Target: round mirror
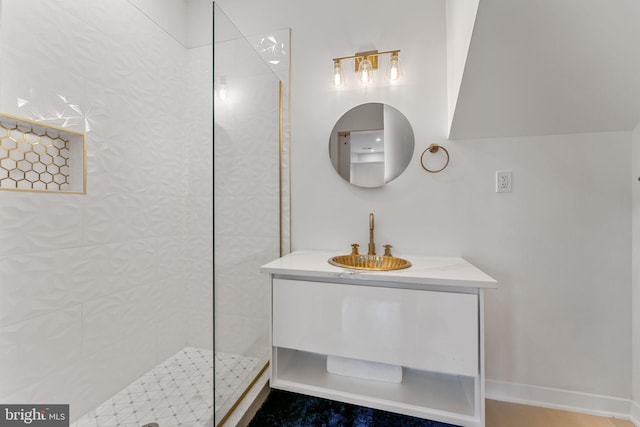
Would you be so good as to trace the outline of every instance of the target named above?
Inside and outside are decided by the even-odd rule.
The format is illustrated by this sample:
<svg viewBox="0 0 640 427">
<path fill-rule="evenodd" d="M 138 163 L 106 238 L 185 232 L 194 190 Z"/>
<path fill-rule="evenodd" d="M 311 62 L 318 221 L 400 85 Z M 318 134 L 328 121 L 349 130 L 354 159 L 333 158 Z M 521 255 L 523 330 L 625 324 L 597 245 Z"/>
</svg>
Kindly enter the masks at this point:
<svg viewBox="0 0 640 427">
<path fill-rule="evenodd" d="M 414 151 L 414 136 L 412 128 L 406 117 L 398 110 L 388 105 L 380 103 L 367 103 L 355 107 L 345 113 L 336 123 L 331 133 L 329 144 L 329 155 L 333 166 L 340 176 L 348 182 L 357 186 L 370 188 L 382 186 L 396 178 L 404 171 L 410 162 Z"/>
</svg>

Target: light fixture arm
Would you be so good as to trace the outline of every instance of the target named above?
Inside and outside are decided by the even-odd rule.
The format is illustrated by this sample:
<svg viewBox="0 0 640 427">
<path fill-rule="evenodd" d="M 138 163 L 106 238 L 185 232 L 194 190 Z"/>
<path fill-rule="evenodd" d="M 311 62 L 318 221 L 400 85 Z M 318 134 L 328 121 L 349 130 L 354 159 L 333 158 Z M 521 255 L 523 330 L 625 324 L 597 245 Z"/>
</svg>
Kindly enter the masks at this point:
<svg viewBox="0 0 640 427">
<path fill-rule="evenodd" d="M 401 50 L 392 50 L 380 52 L 376 50 L 371 51 L 359 52 L 353 55 L 343 57 L 333 58 L 334 63 L 339 62 L 350 59 L 355 59 L 355 71 L 358 71 L 358 68 L 362 60 L 367 59 L 372 63 L 373 70 L 378 68 L 378 57 L 386 54 L 397 57 L 400 51 Z"/>
<path fill-rule="evenodd" d="M 333 61 L 340 61 L 348 59 L 352 59 L 356 58 L 361 57 L 361 58 L 369 56 L 378 56 L 386 54 L 390 54 L 391 55 L 396 54 L 396 55 L 401 51 L 399 50 L 394 50 L 379 52 L 377 50 L 373 50 L 371 51 L 361 52 L 354 54 L 356 55 L 334 58 L 333 57 Z"/>
</svg>

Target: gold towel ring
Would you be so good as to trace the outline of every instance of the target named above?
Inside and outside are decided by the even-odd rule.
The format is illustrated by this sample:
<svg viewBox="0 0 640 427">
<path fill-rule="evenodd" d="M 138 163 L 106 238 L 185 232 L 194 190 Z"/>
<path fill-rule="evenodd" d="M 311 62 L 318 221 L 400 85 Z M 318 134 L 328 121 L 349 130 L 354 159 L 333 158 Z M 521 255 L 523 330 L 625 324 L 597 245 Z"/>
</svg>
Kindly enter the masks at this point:
<svg viewBox="0 0 640 427">
<path fill-rule="evenodd" d="M 441 146 L 437 144 L 433 143 L 422 153 L 421 158 L 421 164 L 423 168 L 428 172 L 432 173 L 436 173 L 440 172 L 446 168 L 450 160 L 450 156 L 448 150 Z M 426 167 L 424 161 L 424 156 L 427 152 L 436 153 L 441 148 L 445 153 L 447 157 L 446 162 L 442 168 L 435 170 L 431 170 Z"/>
</svg>

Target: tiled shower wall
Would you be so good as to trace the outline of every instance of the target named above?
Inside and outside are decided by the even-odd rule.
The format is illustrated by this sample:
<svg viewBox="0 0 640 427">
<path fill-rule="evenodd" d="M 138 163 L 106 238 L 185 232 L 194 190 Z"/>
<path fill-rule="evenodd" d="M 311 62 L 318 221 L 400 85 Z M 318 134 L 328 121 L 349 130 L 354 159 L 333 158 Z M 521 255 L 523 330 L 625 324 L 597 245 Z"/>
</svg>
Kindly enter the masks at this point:
<svg viewBox="0 0 640 427">
<path fill-rule="evenodd" d="M 125 0 L 93 1 L 73 0 L 2 0 L 0 12 L 0 111 L 82 131 L 88 131 L 88 182 L 86 195 L 0 192 L 0 379 L 0 403 L 71 403 L 71 419 L 80 416 L 183 347 L 191 339 L 187 325 L 202 324 L 202 335 L 193 335 L 193 344 L 211 347 L 205 338 L 211 327 L 206 305 L 212 291 L 204 284 L 190 284 L 211 277 L 211 244 L 207 247 L 204 236 L 213 228 L 206 211 L 212 195 L 206 161 L 211 165 L 210 125 L 202 127 L 204 114 L 212 110 L 205 97 L 187 100 L 189 67 L 209 61 L 206 50 L 188 51 Z M 186 114 L 199 108 L 208 109 L 195 119 Z M 197 298 L 204 304 L 193 310 L 186 307 Z"/>
<path fill-rule="evenodd" d="M 188 184 L 187 234 L 189 243 L 187 247 L 188 318 L 187 329 L 189 345 L 213 350 L 213 246 L 212 242 L 213 232 L 213 169 L 212 165 L 213 153 L 213 116 L 213 87 L 212 70 L 213 58 L 212 45 L 189 49 L 187 56 L 187 133 L 188 161 L 189 165 Z"/>
</svg>

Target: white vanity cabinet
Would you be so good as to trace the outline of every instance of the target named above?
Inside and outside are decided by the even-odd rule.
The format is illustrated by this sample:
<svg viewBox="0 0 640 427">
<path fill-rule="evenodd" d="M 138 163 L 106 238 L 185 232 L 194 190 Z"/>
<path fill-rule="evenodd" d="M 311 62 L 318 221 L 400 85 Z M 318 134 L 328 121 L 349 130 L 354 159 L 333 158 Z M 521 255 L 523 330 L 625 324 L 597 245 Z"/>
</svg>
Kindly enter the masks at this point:
<svg viewBox="0 0 640 427">
<path fill-rule="evenodd" d="M 383 272 L 345 269 L 328 264 L 327 260 L 338 253 L 298 251 L 262 266 L 262 271 L 271 274 L 271 336 L 272 340 L 271 387 L 464 426 L 484 426 L 484 386 L 483 297 L 484 289 L 497 287 L 496 281 L 460 257 L 443 257 L 405 256 L 413 264 L 409 269 Z M 337 375 L 327 371 L 327 356 L 366 364 L 402 367 L 401 382 L 365 379 L 357 375 Z"/>
</svg>

